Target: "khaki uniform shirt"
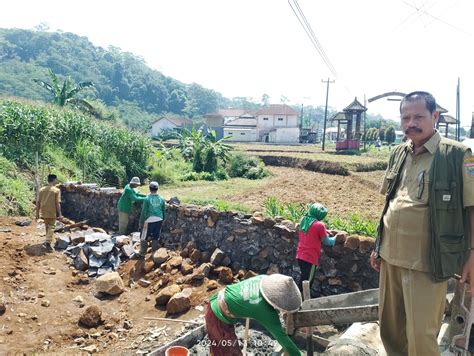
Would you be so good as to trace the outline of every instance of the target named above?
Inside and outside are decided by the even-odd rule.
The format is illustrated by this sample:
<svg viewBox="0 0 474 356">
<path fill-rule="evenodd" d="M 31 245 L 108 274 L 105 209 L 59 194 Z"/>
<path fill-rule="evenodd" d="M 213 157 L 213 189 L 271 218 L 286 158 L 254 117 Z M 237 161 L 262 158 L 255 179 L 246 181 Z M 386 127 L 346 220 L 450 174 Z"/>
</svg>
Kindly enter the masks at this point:
<svg viewBox="0 0 474 356">
<path fill-rule="evenodd" d="M 429 243 L 431 236 L 431 230 L 428 200 L 429 200 L 429 177 L 434 155 L 441 139 L 440 132 L 436 132 L 424 145 L 422 152 L 415 155 L 413 151 L 409 152 L 400 173 L 400 182 L 394 197 L 390 202 L 388 209 L 383 219 L 384 224 L 380 256 L 390 264 L 401 267 L 425 272 L 429 272 Z M 469 150 L 465 155 L 463 177 L 463 195 L 464 207 L 474 206 L 474 158 Z M 382 194 L 386 194 L 388 182 L 385 176 L 381 190 Z"/>
<path fill-rule="evenodd" d="M 60 190 L 56 187 L 48 185 L 40 189 L 39 196 L 40 207 L 41 217 L 48 219 L 56 219 L 57 213 L 56 205 L 61 202 L 61 195 Z"/>
</svg>

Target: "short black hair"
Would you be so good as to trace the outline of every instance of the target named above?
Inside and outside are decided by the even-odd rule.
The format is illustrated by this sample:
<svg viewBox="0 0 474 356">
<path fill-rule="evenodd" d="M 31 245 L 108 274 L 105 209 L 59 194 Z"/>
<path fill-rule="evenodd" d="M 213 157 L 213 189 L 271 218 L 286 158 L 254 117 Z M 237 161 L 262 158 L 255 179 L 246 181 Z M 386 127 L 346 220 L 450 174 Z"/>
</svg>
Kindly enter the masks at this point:
<svg viewBox="0 0 474 356">
<path fill-rule="evenodd" d="M 149 187 L 150 192 L 157 192 L 159 188 L 157 187 L 155 188 Z"/>
<path fill-rule="evenodd" d="M 420 100 L 424 100 L 426 108 L 430 113 L 431 114 L 435 111 L 436 111 L 437 106 L 436 101 L 432 94 L 429 93 L 424 91 L 415 91 L 405 95 L 400 104 L 400 112 L 401 114 L 402 105 L 406 102 L 412 102 Z"/>
<path fill-rule="evenodd" d="M 47 179 L 48 181 L 48 183 L 50 183 L 57 179 L 57 175 L 53 174 L 49 174 Z"/>
</svg>

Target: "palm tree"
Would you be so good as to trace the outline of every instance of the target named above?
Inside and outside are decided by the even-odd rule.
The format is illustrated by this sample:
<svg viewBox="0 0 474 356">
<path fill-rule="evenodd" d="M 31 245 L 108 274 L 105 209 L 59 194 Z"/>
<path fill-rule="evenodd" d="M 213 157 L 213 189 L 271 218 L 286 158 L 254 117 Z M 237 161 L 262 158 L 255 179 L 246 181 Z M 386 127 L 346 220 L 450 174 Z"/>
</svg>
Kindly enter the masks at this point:
<svg viewBox="0 0 474 356">
<path fill-rule="evenodd" d="M 60 106 L 64 106 L 69 104 L 85 110 L 94 115 L 97 113 L 96 109 L 84 99 L 73 98 L 77 93 L 86 88 L 94 86 L 93 82 L 90 81 L 82 82 L 75 84 L 73 80 L 69 77 L 66 78 L 61 86 L 55 73 L 50 69 L 48 69 L 48 73 L 51 79 L 51 83 L 50 83 L 37 79 L 32 80 L 47 90 L 54 96 L 53 101 L 56 104 Z"/>
</svg>

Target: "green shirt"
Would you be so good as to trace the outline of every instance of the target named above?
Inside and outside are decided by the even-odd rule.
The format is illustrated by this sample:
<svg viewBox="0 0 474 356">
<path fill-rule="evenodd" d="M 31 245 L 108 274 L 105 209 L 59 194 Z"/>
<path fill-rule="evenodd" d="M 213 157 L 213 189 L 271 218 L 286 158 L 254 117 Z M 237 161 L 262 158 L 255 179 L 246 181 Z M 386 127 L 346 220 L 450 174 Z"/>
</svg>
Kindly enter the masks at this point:
<svg viewBox="0 0 474 356">
<path fill-rule="evenodd" d="M 165 211 L 165 201 L 160 195 L 156 194 L 151 194 L 147 197 L 146 197 L 143 203 L 140 218 L 140 225 L 144 225 L 143 224 L 145 220 L 152 216 L 156 216 L 161 217 L 164 221 Z"/>
<path fill-rule="evenodd" d="M 135 202 L 141 202 L 145 200 L 146 196 L 140 193 L 139 193 L 128 184 L 127 184 L 124 189 L 123 193 L 118 202 L 118 210 L 119 212 L 130 213 L 132 208 L 132 204 Z"/>
<path fill-rule="evenodd" d="M 227 286 L 225 290 L 225 301 L 228 307 L 230 313 L 239 318 L 251 318 L 259 322 L 290 355 L 302 355 L 294 343 L 285 332 L 281 325 L 278 313 L 264 298 L 260 291 L 260 285 L 261 279 L 265 276 L 259 275 L 231 285 Z M 230 324 L 236 323 L 238 319 L 230 319 L 223 315 L 217 303 L 217 293 L 210 298 L 210 306 L 216 317 L 225 323 Z"/>
</svg>

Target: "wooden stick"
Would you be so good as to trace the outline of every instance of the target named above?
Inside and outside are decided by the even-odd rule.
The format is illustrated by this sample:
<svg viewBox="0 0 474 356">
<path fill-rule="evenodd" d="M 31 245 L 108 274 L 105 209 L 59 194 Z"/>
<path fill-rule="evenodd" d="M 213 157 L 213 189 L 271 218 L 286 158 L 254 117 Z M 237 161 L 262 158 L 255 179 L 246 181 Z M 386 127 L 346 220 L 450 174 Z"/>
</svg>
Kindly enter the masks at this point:
<svg viewBox="0 0 474 356">
<path fill-rule="evenodd" d="M 244 332 L 243 347 L 243 356 L 246 356 L 247 354 L 247 344 L 249 332 L 249 323 L 250 319 L 248 318 L 246 318 L 245 328 Z"/>
<path fill-rule="evenodd" d="M 162 318 L 156 317 L 144 317 L 144 319 L 149 320 L 164 321 L 177 322 L 188 323 L 198 325 L 202 325 L 202 323 L 198 322 L 185 320 L 179 319 Z"/>
<path fill-rule="evenodd" d="M 309 356 L 313 356 L 313 342 L 312 337 L 313 329 L 310 325 L 310 327 L 307 327 L 307 332 L 306 336 L 307 344 L 307 355 Z M 310 299 L 310 286 L 309 281 L 305 280 L 302 284 L 303 288 L 303 298 L 305 301 L 309 299 Z"/>
</svg>

